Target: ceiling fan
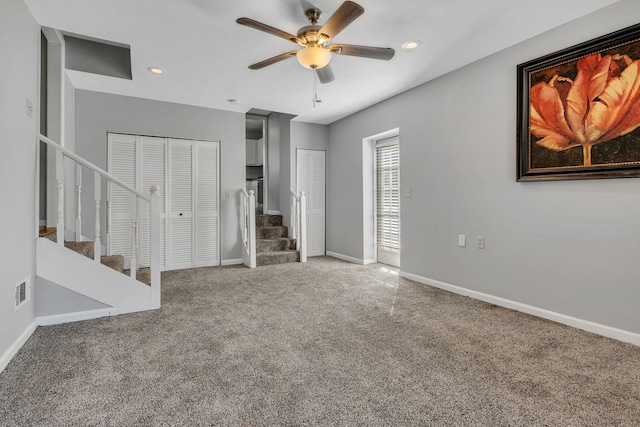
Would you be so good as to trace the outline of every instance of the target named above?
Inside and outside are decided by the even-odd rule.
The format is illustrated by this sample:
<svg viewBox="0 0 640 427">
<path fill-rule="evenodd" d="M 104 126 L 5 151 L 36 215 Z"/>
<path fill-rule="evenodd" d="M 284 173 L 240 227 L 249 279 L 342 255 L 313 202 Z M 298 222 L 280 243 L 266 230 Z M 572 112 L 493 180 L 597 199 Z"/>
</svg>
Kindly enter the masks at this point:
<svg viewBox="0 0 640 427">
<path fill-rule="evenodd" d="M 331 44 L 330 41 L 340 32 L 357 18 L 365 12 L 363 7 L 351 1 L 345 1 L 327 21 L 323 26 L 317 25 L 321 15 L 321 11 L 313 6 L 304 12 L 310 24 L 298 29 L 297 36 L 249 18 L 240 18 L 236 20 L 237 23 L 283 38 L 299 45 L 302 49 L 287 52 L 248 66 L 253 70 L 260 69 L 291 57 L 296 56 L 301 65 L 311 69 L 315 69 L 321 83 L 327 83 L 334 80 L 334 76 L 329 64 L 332 53 L 342 55 L 355 56 L 383 60 L 390 60 L 395 54 L 394 49 L 356 45 L 338 44 Z"/>
</svg>

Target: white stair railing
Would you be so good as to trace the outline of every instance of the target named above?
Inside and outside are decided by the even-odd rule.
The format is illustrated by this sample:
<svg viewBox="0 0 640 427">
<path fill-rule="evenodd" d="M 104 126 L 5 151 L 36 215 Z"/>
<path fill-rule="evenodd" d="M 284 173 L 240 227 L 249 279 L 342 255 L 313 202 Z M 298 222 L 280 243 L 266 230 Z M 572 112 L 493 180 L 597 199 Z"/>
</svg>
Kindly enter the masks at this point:
<svg viewBox="0 0 640 427">
<path fill-rule="evenodd" d="M 94 241 L 94 261 L 99 263 L 102 252 L 101 235 L 102 185 L 102 178 L 106 181 L 108 186 L 117 185 L 132 195 L 131 225 L 132 231 L 132 242 L 131 277 L 135 280 L 139 257 L 136 254 L 139 249 L 138 238 L 138 208 L 138 203 L 150 203 L 150 209 L 149 249 L 150 257 L 149 265 L 151 272 L 151 308 L 160 308 L 160 209 L 159 188 L 155 185 L 151 187 L 149 196 L 141 193 L 102 169 L 65 148 L 44 135 L 39 135 L 40 140 L 56 150 L 56 176 L 58 192 L 57 221 L 57 244 L 64 245 L 65 226 L 64 197 L 64 184 L 65 178 L 64 157 L 75 162 L 75 178 L 76 190 L 74 194 L 78 199 L 76 203 L 75 222 L 76 241 L 80 241 L 82 217 L 81 202 L 80 198 L 82 194 L 81 166 L 94 172 L 94 202 L 95 206 Z M 107 216 L 107 232 L 110 232 L 110 220 Z M 107 199 L 107 205 L 111 202 Z"/>
<path fill-rule="evenodd" d="M 243 263 L 250 268 L 256 268 L 256 203 L 254 191 L 252 190 L 248 192 L 244 187 L 241 191 L 241 210 L 241 219 L 240 223 L 241 227 L 243 246 Z"/>
<path fill-rule="evenodd" d="M 300 262 L 307 262 L 307 243 L 306 239 L 307 233 L 307 209 L 306 196 L 304 190 L 298 195 L 291 191 L 291 237 L 296 239 L 296 248 L 300 253 Z"/>
</svg>

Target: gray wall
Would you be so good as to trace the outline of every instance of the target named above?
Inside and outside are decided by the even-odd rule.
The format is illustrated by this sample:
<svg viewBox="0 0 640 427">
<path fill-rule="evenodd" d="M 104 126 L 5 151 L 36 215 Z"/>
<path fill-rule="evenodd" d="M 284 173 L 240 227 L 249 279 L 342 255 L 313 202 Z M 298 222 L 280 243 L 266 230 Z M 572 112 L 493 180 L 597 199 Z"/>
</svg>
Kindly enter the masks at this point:
<svg viewBox="0 0 640 427">
<path fill-rule="evenodd" d="M 265 213 L 270 212 L 280 212 L 280 147 L 282 143 L 286 145 L 286 141 L 281 142 L 281 119 L 279 113 L 271 113 L 267 118 L 267 135 L 266 157 L 264 161 L 267 165 L 267 179 L 266 183 L 267 187 L 264 189 L 268 191 L 267 200 L 267 206 L 265 206 Z"/>
<path fill-rule="evenodd" d="M 412 198 L 402 198 L 402 271 L 635 333 L 640 333 L 640 291 L 637 258 L 640 251 L 640 187 L 637 179 L 627 179 L 516 183 L 516 68 L 517 64 L 636 23 L 640 12 L 640 1 L 626 0 L 505 50 L 331 125 L 329 129 L 327 238 L 328 250 L 359 259 L 365 259 L 363 250 L 362 151 L 362 139 L 398 126 L 400 130 L 401 184 L 412 188 Z M 479 250 L 474 245 L 477 234 L 486 236 L 486 249 Z M 467 248 L 457 247 L 457 234 L 467 234 Z"/>
<path fill-rule="evenodd" d="M 22 0 L 3 0 L 0 4 L 0 57 L 6 58 L 0 70 L 0 145 L 3 150 L 0 160 L 0 223 L 5 225 L 0 245 L 0 362 L 11 347 L 35 320 L 35 307 L 33 294 L 35 271 L 36 205 L 35 200 L 36 178 L 36 160 L 38 107 L 37 98 L 38 76 L 38 63 L 40 36 L 39 28 Z M 32 293 L 30 301 L 18 311 L 14 310 L 14 285 L 29 275 L 32 280 Z M 25 112 L 26 98 L 34 104 L 34 118 L 28 118 Z"/>
<path fill-rule="evenodd" d="M 184 105 L 87 91 L 77 89 L 75 100 L 75 137 L 76 153 L 103 168 L 107 168 L 107 132 L 117 132 L 167 137 L 220 141 L 220 166 L 221 202 L 220 215 L 221 261 L 241 259 L 241 242 L 239 226 L 239 192 L 245 185 L 245 114 Z M 92 226 L 94 219 L 92 208 L 93 191 L 89 189 L 83 200 L 83 234 L 93 238 Z M 94 181 L 85 175 L 82 180 L 85 185 Z M 230 198 L 225 198 L 225 190 L 230 190 Z"/>
</svg>

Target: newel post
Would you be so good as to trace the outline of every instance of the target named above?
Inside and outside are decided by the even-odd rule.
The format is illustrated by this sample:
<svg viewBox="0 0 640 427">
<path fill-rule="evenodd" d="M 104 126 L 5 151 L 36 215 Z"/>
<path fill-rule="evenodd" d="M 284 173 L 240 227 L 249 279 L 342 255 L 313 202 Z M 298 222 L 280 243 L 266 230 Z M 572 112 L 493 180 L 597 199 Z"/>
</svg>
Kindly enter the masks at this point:
<svg viewBox="0 0 640 427">
<path fill-rule="evenodd" d="M 307 207 L 306 196 L 304 190 L 300 194 L 300 228 L 299 232 L 300 246 L 300 262 L 307 262 Z"/>
<path fill-rule="evenodd" d="M 248 230 L 249 252 L 250 262 L 250 268 L 256 268 L 256 199 L 253 190 L 249 190 L 249 207 Z"/>
<path fill-rule="evenodd" d="M 158 185 L 153 185 L 150 189 L 150 261 L 151 283 L 151 309 L 160 308 L 161 304 L 161 288 L 160 265 L 160 195 Z"/>
</svg>

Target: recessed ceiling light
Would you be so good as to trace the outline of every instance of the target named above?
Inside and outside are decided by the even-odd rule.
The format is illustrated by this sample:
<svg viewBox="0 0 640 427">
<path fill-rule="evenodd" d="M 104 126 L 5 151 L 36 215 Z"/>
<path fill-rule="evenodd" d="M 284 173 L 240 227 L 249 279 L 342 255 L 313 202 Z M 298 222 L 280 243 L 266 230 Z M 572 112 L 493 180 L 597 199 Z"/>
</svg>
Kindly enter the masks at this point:
<svg viewBox="0 0 640 427">
<path fill-rule="evenodd" d="M 152 73 L 157 74 L 162 74 L 163 72 L 164 71 L 160 68 L 155 66 L 151 66 L 146 69 Z"/>
<path fill-rule="evenodd" d="M 421 44 L 422 43 L 418 40 L 411 40 L 404 42 L 401 46 L 403 49 L 408 50 L 412 50 L 420 46 Z"/>
<path fill-rule="evenodd" d="M 238 102 L 238 100 L 236 99 L 231 98 L 233 99 L 228 99 L 227 101 L 232 104 L 237 104 Z"/>
</svg>

